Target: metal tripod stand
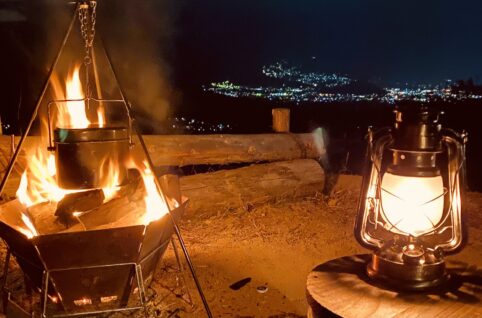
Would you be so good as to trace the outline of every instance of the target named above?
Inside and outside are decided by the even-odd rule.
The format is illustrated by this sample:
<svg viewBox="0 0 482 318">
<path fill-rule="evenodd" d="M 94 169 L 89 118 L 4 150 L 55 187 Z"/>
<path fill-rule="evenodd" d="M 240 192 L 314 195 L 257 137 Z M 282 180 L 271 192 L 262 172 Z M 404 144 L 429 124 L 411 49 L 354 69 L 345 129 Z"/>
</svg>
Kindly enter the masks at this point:
<svg viewBox="0 0 482 318">
<path fill-rule="evenodd" d="M 77 16 L 80 18 L 82 35 L 86 42 L 86 57 L 83 62 L 89 64 L 93 63 L 91 54 L 93 49 L 93 40 L 95 21 L 90 25 L 92 32 L 90 37 L 85 35 L 85 31 L 83 18 L 86 19 L 85 15 L 86 9 L 95 8 L 97 4 L 95 0 L 80 0 L 76 2 L 74 12 L 60 47 L 52 63 L 41 91 L 24 132 L 21 137 L 17 146 L 7 167 L 0 185 L 0 196 L 3 192 L 7 182 L 12 172 L 26 138 L 29 133 L 36 118 L 45 95 L 49 86 L 50 81 L 74 27 Z M 134 111 L 123 90 L 119 82 L 117 73 L 111 61 L 111 57 L 104 45 L 103 47 L 107 62 L 119 91 L 121 98 L 120 100 L 112 100 L 109 102 L 123 102 L 129 121 L 129 130 L 134 131 L 137 136 L 150 170 L 154 172 L 154 166 L 143 138 L 135 117 Z M 169 211 L 171 224 L 179 242 L 192 276 L 208 317 L 213 317 L 198 279 L 192 262 L 179 228 L 174 218 L 170 205 L 166 204 Z M 168 202 L 162 184 L 156 176 L 154 179 L 159 195 L 163 198 L 165 202 Z M 85 100 L 91 100 L 103 101 L 88 96 Z M 176 258 L 179 264 L 179 268 L 183 268 L 179 258 Z"/>
</svg>

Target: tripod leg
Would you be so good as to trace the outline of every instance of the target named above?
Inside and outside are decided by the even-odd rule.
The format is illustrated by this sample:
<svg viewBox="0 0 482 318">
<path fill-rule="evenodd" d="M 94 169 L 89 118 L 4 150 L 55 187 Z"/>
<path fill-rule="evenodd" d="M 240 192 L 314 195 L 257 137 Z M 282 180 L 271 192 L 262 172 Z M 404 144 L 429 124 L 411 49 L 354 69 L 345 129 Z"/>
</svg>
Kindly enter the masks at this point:
<svg viewBox="0 0 482 318">
<path fill-rule="evenodd" d="M 1 289 L 0 293 L 1 295 L 1 299 L 3 303 L 3 311 L 5 312 L 7 300 L 7 297 L 5 297 L 6 290 L 5 290 L 7 283 L 8 272 L 11 255 L 10 249 L 8 247 L 5 258 L 5 260 L 3 274 L 1 284 Z"/>
<path fill-rule="evenodd" d="M 188 287 L 187 286 L 185 276 L 185 270 L 179 255 L 175 241 L 172 237 L 171 242 L 178 266 L 178 271 L 180 272 L 182 281 L 183 284 L 186 289 L 186 291 L 188 298 L 188 302 L 191 306 L 191 309 L 194 308 L 194 302 L 193 302 L 191 294 Z"/>
<path fill-rule="evenodd" d="M 1 183 L 0 184 L 0 197 L 3 192 L 7 181 L 13 169 L 15 163 L 19 155 L 22 148 L 24 142 L 33 124 L 36 117 L 42 101 L 45 94 L 49 85 L 50 80 L 54 70 L 56 67 L 64 49 L 69 36 L 76 20 L 76 13 L 79 7 L 79 3 L 77 3 L 72 19 L 70 23 L 67 31 L 64 37 L 59 50 L 56 56 L 48 73 L 45 83 L 43 84 L 43 88 L 32 113 L 24 133 L 21 137 L 13 155 L 9 162 Z"/>
<path fill-rule="evenodd" d="M 153 163 L 148 151 L 148 150 L 136 121 L 132 108 L 126 97 L 118 80 L 118 78 L 114 68 L 111 62 L 111 57 L 103 44 L 104 51 L 107 58 L 108 64 L 119 89 L 119 92 L 125 104 L 127 113 L 130 119 L 130 121 L 135 131 L 147 160 L 150 170 L 155 172 Z M 198 279 L 196 273 L 179 228 L 170 209 L 169 204 L 167 204 L 169 210 L 169 214 L 172 226 L 181 246 L 184 255 L 189 267 L 192 276 L 208 317 L 211 318 L 212 314 Z M 165 196 L 162 185 L 158 178 L 154 178 L 157 189 L 159 193 L 166 203 L 169 202 Z"/>
</svg>

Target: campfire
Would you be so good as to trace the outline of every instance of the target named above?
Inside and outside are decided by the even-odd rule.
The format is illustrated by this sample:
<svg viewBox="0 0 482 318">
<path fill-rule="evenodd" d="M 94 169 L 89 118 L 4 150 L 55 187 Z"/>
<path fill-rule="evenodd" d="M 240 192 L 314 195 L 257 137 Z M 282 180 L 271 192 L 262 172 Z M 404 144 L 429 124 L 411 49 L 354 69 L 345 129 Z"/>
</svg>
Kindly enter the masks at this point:
<svg viewBox="0 0 482 318">
<path fill-rule="evenodd" d="M 0 206 L 0 226 L 2 236 L 24 273 L 29 287 L 42 293 L 43 313 L 47 312 L 49 304 L 69 312 L 99 312 L 113 308 L 130 309 L 127 305 L 132 294 L 137 294 L 142 305 L 144 284 L 150 280 L 160 257 L 167 247 L 172 233 L 172 226 L 167 215 L 170 211 L 178 218 L 181 213 L 183 201 L 173 180 L 166 175 L 163 180 L 168 193 L 161 193 L 156 185 L 155 176 L 141 152 L 130 144 L 128 127 L 116 125 L 111 126 L 101 102 L 96 108 L 88 107 L 79 76 L 79 67 L 76 66 L 66 81 L 64 91 L 60 85 L 60 80 L 53 76 L 52 85 L 58 107 L 49 107 L 48 118 L 42 117 L 41 144 L 27 155 L 27 165 L 22 175 L 15 199 Z M 95 108 L 95 117 L 88 112 Z"/>
<path fill-rule="evenodd" d="M 106 209 L 103 205 L 112 206 L 127 196 L 136 195 L 136 206 L 117 213 L 119 218 L 105 221 L 121 223 L 121 217 L 130 225 L 146 225 L 163 217 L 169 210 L 164 197 L 160 195 L 154 181 L 154 176 L 147 163 L 130 144 L 127 127 L 117 125 L 112 127 L 106 119 L 105 110 L 102 103 L 95 108 L 95 119 L 90 118 L 79 75 L 80 66 L 76 66 L 70 74 L 63 90 L 57 77 L 53 76 L 52 85 L 58 107 L 49 107 L 49 119 L 42 118 L 41 144 L 27 155 L 27 166 L 21 177 L 20 184 L 16 193 L 18 200 L 26 209 L 21 213 L 24 226 L 16 228 L 30 238 L 40 234 L 49 234 L 82 229 L 91 230 L 103 224 L 84 224 L 86 219 L 100 219 L 89 216 L 99 214 Z M 170 198 L 172 207 L 178 207 L 178 201 Z M 54 147 L 46 147 L 49 143 Z"/>
<path fill-rule="evenodd" d="M 15 199 L 0 205 L 0 234 L 8 247 L 5 277 L 8 273 L 9 258 L 12 254 L 24 273 L 27 293 L 39 292 L 40 303 L 21 310 L 26 317 L 39 310 L 42 316 L 67 316 L 144 308 L 145 285 L 149 283 L 160 258 L 165 251 L 175 230 L 200 293 L 200 288 L 176 223 L 184 208 L 187 200 L 181 197 L 176 176 L 166 175 L 157 179 L 141 134 L 134 141 L 132 124 L 134 120 L 130 106 L 120 88 L 122 98 L 115 100 L 103 99 L 99 96 L 93 97 L 89 84 L 89 72 L 92 68 L 92 49 L 93 35 L 83 35 L 88 49 L 83 64 L 76 65 L 70 69 L 66 78 L 54 71 L 62 50 L 58 53 L 47 82 L 25 133 L 22 137 L 8 167 L 1 186 L 2 191 L 16 161 L 18 154 L 35 118 L 40 122 L 40 142 L 26 156 L 26 166 L 21 176 Z M 94 25 L 96 1 L 80 1 L 64 41 L 64 46 L 79 11 L 83 17 L 80 21 L 83 28 L 86 21 Z M 43 101 L 48 86 L 54 98 L 47 103 Z M 22 308 L 9 296 L 7 306 Z M 124 107 L 107 107 L 117 103 Z M 118 109 L 122 109 L 125 115 L 119 116 Z M 111 109 L 116 109 L 113 117 Z"/>
</svg>

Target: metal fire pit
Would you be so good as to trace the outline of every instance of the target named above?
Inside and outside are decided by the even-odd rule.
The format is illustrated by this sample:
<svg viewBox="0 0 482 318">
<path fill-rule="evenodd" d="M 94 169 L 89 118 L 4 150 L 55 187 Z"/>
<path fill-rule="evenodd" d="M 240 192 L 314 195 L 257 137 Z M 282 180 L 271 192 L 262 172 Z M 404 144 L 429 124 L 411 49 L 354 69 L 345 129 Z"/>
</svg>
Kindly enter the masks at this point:
<svg viewBox="0 0 482 318">
<path fill-rule="evenodd" d="M 101 312 L 140 309 L 144 307 L 144 284 L 152 279 L 156 267 L 167 247 L 173 232 L 173 226 L 169 214 L 147 225 L 137 225 L 97 230 L 40 235 L 29 239 L 18 229 L 24 227 L 21 217 L 24 207 L 18 203 L 9 206 L 8 213 L 0 213 L 0 235 L 7 245 L 9 251 L 16 259 L 25 276 L 27 284 L 41 294 L 41 305 L 42 317 L 57 317 L 88 314 L 96 314 Z M 181 205 L 170 212 L 177 222 L 183 213 L 187 199 Z M 136 306 L 128 307 L 128 302 L 134 294 L 138 295 Z M 17 305 L 13 302 L 6 305 L 14 309 Z M 8 272 L 8 254 L 5 267 Z M 52 305 L 57 308 L 52 312 Z"/>
<path fill-rule="evenodd" d="M 119 180 L 124 180 L 127 175 L 127 169 L 125 164 L 129 151 L 129 141 L 128 132 L 125 127 L 115 127 L 75 129 L 59 128 L 55 129 L 54 134 L 54 141 L 56 152 L 57 182 L 60 187 L 66 189 L 79 189 L 102 188 L 113 178 L 108 172 L 109 166 L 114 163 L 119 165 Z"/>
<path fill-rule="evenodd" d="M 152 276 L 158 262 L 165 250 L 173 232 L 175 232 L 208 318 L 212 316 L 176 220 L 180 217 L 186 203 L 181 200 L 179 183 L 165 187 L 157 177 L 153 179 L 160 195 L 175 199 L 180 206 L 169 206 L 169 214 L 147 226 L 134 224 L 121 227 L 104 227 L 100 230 L 82 231 L 40 235 L 29 239 L 24 235 L 25 225 L 22 220 L 23 206 L 18 204 L 0 214 L 0 236 L 8 245 L 4 278 L 5 283 L 11 254 L 15 257 L 26 277 L 27 292 L 34 290 L 41 292 L 41 317 L 78 316 L 84 314 L 94 315 L 110 311 L 139 309 L 144 307 L 144 283 Z M 85 82 L 82 86 L 86 88 L 85 98 L 50 101 L 47 105 L 48 149 L 55 152 L 57 170 L 56 174 L 58 186 L 65 189 L 90 189 L 103 188 L 112 177 L 106 170 L 110 164 L 118 164 L 120 181 L 127 179 L 126 161 L 132 142 L 132 132 L 135 132 L 149 169 L 154 172 L 154 166 L 140 130 L 136 123 L 133 109 L 118 81 L 118 77 L 107 48 L 103 46 L 106 64 L 118 89 L 119 100 L 101 99 L 96 60 L 93 54 L 97 0 L 78 0 L 65 34 L 26 126 L 6 169 L 0 185 L 0 195 L 2 194 L 27 137 L 44 102 L 44 98 L 78 17 L 85 44 L 84 56 Z M 101 104 L 115 103 L 124 106 L 128 128 L 122 127 L 57 128 L 54 132 L 50 109 L 51 105 L 68 102 L 85 102 L 88 108 L 90 101 Z M 12 300 L 8 293 L 7 317 L 31 317 Z M 141 306 L 128 307 L 132 293 L 138 293 Z M 89 89 L 90 73 L 96 80 L 97 96 Z M 52 315 L 50 311 L 55 303 L 62 313 Z M 9 307 L 12 312 L 9 316 Z"/>
</svg>

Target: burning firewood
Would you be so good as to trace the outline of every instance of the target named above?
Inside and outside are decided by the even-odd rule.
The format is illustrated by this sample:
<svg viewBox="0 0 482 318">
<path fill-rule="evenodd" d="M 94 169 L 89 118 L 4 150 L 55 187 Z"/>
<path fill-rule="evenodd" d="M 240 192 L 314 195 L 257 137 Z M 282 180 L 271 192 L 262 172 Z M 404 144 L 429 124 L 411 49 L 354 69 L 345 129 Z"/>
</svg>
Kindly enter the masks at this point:
<svg viewBox="0 0 482 318">
<path fill-rule="evenodd" d="M 68 227 L 76 223 L 75 217 L 73 214 L 77 212 L 83 212 L 88 211 L 100 206 L 103 202 L 105 198 L 104 193 L 102 189 L 95 189 L 81 192 L 67 194 L 62 200 L 58 202 L 56 211 L 55 211 L 54 215 L 58 217 L 58 221 Z"/>
<path fill-rule="evenodd" d="M 69 233 L 71 231 L 99 229 L 99 227 L 121 222 L 120 220 L 128 218 L 132 223 L 125 222 L 125 225 L 129 225 L 143 223 L 140 221 L 145 213 L 145 205 L 144 201 L 145 193 L 145 188 L 138 173 L 136 178 L 136 174 L 132 172 L 131 177 L 133 180 L 121 188 L 117 197 L 84 213 L 80 214 L 76 219 L 80 222 L 68 229 Z"/>
</svg>

